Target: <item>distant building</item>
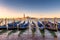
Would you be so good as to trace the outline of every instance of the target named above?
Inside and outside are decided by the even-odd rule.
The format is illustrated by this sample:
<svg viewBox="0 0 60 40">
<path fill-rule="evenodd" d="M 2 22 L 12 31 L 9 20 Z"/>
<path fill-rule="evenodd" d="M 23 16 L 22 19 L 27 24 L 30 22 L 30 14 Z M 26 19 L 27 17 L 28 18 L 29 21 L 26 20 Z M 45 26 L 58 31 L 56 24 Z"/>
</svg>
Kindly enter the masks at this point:
<svg viewBox="0 0 60 40">
<path fill-rule="evenodd" d="M 23 18 L 25 18 L 25 14 L 24 13 Z"/>
</svg>

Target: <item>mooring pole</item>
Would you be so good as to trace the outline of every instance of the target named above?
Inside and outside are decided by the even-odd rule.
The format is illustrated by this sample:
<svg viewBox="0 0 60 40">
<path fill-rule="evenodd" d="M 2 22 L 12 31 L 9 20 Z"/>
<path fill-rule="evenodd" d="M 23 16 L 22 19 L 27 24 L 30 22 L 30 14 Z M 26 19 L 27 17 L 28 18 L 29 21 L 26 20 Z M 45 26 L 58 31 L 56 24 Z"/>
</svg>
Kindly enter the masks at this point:
<svg viewBox="0 0 60 40">
<path fill-rule="evenodd" d="M 1 23 L 3 22 L 3 19 L 0 19 L 1 21 L 0 20 L 0 25 L 1 27 Z"/>
<path fill-rule="evenodd" d="M 13 17 L 13 29 L 14 27 L 15 19 Z"/>
<path fill-rule="evenodd" d="M 56 30 L 58 30 L 57 23 L 57 18 L 54 18 L 54 25 Z M 55 35 L 54 38 L 54 40 L 57 40 L 57 35 Z"/>
<path fill-rule="evenodd" d="M 58 26 L 57 22 L 57 18 L 54 18 L 54 25 L 56 30 L 58 30 L 57 24 Z"/>
<path fill-rule="evenodd" d="M 7 28 L 8 31 L 7 21 L 7 18 L 5 18 L 5 24 Z"/>
</svg>

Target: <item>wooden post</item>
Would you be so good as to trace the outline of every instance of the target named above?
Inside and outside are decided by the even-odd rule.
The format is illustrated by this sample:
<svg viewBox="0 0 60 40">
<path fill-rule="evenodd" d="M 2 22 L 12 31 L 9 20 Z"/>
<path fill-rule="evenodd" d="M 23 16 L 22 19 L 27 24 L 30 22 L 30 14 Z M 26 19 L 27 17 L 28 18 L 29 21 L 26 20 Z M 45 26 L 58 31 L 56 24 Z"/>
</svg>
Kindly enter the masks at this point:
<svg viewBox="0 0 60 40">
<path fill-rule="evenodd" d="M 14 27 L 15 19 L 13 17 L 13 29 Z"/>
<path fill-rule="evenodd" d="M 7 18 L 5 18 L 5 24 L 7 28 L 8 31 L 7 21 Z"/>
<path fill-rule="evenodd" d="M 47 23 L 48 23 L 48 21 L 45 17 L 44 19 L 44 25 Z M 46 30 L 46 26 L 43 27 L 45 27 Z"/>
<path fill-rule="evenodd" d="M 56 30 L 58 30 L 57 23 L 57 18 L 54 18 L 54 25 Z M 54 38 L 54 40 L 57 40 L 57 35 L 55 35 Z"/>
<path fill-rule="evenodd" d="M 57 22 L 57 18 L 54 18 L 54 25 L 56 30 L 58 30 L 57 24 L 58 26 Z"/>
<path fill-rule="evenodd" d="M 0 19 L 1 21 L 0 20 L 0 25 L 1 27 L 1 23 L 3 22 L 3 19 Z"/>
</svg>

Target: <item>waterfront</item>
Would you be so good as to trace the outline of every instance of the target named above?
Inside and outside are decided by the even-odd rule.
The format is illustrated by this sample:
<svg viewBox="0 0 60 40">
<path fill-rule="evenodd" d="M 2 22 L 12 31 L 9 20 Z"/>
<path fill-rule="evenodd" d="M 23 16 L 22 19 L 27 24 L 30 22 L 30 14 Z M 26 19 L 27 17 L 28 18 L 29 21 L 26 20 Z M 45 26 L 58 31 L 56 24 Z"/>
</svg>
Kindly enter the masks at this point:
<svg viewBox="0 0 60 40">
<path fill-rule="evenodd" d="M 43 39 L 43 38 L 40 32 L 39 31 L 37 24 L 37 21 L 39 20 L 33 19 L 28 19 L 24 21 L 28 22 L 27 21 L 29 20 L 29 29 L 24 32 L 20 37 L 18 36 L 19 32 L 19 29 L 17 32 L 13 33 L 9 36 L 8 37 L 8 33 L 12 30 L 6 32 L 6 33 L 1 34 L 0 36 L 0 40 L 49 40 L 54 40 L 54 38 L 51 34 L 51 32 L 50 34 L 48 30 L 45 30 L 45 38 Z M 35 23 L 37 28 L 36 27 L 36 31 L 34 37 L 32 37 L 31 26 L 31 22 L 33 21 Z M 59 33 L 60 35 L 60 32 L 58 31 L 56 32 L 55 32 L 57 36 L 58 40 L 60 39 L 59 37 L 60 37 Z M 8 23 L 14 22 L 10 20 L 10 22 Z M 21 23 L 25 20 L 21 20 L 22 22 Z M 15 21 L 16 21 L 16 20 L 15 19 Z"/>
</svg>

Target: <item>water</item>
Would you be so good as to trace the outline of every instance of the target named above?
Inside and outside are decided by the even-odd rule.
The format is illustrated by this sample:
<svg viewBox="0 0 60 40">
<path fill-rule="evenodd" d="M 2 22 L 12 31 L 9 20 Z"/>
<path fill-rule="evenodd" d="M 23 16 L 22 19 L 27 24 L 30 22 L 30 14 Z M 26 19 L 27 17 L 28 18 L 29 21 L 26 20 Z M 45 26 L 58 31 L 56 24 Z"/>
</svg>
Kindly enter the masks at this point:
<svg viewBox="0 0 60 40">
<path fill-rule="evenodd" d="M 22 37 L 18 37 L 19 30 L 18 32 L 17 30 L 17 32 L 10 35 L 9 37 L 7 36 L 10 31 L 7 32 L 2 34 L 1 36 L 0 34 L 0 40 L 29 40 L 27 39 L 31 40 L 35 39 L 33 40 L 43 40 L 43 38 L 40 32 L 39 31 L 38 25 L 37 27 L 37 31 L 35 33 L 35 37 L 33 39 L 32 37 L 31 24 L 32 21 L 37 25 L 37 21 L 39 20 L 35 20 L 31 19 L 31 20 L 29 20 L 30 25 L 29 23 L 29 29 L 25 31 L 27 32 L 25 32 L 20 36 Z M 45 40 L 54 40 L 54 37 L 48 32 L 50 31 L 45 30 Z M 56 32 L 56 34 L 58 37 L 59 40 L 60 38 L 60 33 L 58 32 Z M 14 20 L 9 20 L 7 24 L 10 23 L 14 22 L 12 21 Z M 5 21 L 3 21 L 1 25 L 4 25 L 5 23 Z M 52 22 L 54 21 L 50 20 L 48 20 Z M 24 19 L 23 21 L 20 23 L 23 23 Z M 17 21 L 17 20 L 16 19 L 16 21 Z M 26 21 L 27 21 L 27 20 L 26 19 Z M 59 20 L 59 22 L 60 22 L 60 21 Z"/>
</svg>

